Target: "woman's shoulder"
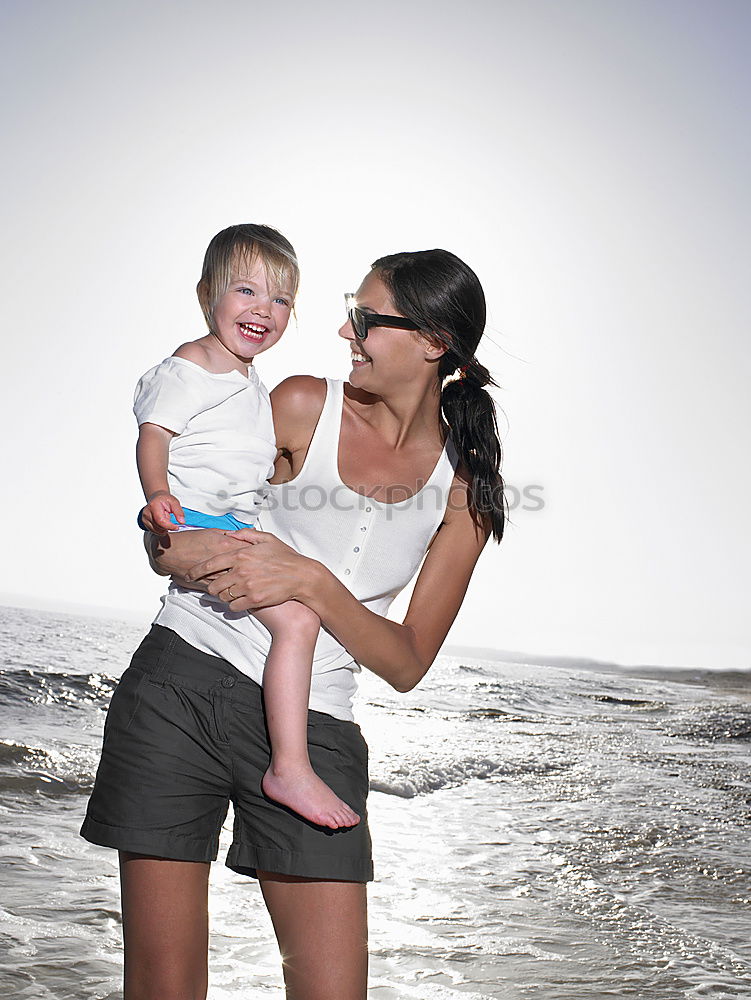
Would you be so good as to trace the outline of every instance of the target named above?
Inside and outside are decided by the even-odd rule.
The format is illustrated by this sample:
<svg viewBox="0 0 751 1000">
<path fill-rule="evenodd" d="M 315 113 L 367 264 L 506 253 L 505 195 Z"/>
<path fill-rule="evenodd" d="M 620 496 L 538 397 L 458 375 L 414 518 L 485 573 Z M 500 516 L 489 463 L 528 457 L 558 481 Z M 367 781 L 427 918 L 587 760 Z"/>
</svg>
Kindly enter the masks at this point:
<svg viewBox="0 0 751 1000">
<path fill-rule="evenodd" d="M 310 437 L 322 413 L 327 393 L 327 379 L 308 375 L 295 375 L 284 379 L 271 391 L 270 396 L 278 447 L 291 450 L 294 442 L 305 441 L 309 443 Z"/>
<path fill-rule="evenodd" d="M 308 375 L 294 375 L 283 380 L 270 393 L 272 404 L 275 411 L 288 412 L 299 416 L 312 415 L 319 416 L 327 395 L 327 379 Z"/>
</svg>

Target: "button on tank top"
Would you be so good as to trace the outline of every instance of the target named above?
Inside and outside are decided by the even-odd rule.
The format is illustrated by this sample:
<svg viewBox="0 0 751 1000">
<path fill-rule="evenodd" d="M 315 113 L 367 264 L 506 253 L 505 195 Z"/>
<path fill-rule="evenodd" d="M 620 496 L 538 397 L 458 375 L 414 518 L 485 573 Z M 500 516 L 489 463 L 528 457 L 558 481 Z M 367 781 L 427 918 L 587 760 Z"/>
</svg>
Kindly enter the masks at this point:
<svg viewBox="0 0 751 1000">
<path fill-rule="evenodd" d="M 432 538 L 443 520 L 458 459 L 449 438 L 427 482 L 411 496 L 390 504 L 355 492 L 343 483 L 338 472 L 338 450 L 343 408 L 343 381 L 326 378 L 326 398 L 303 465 L 294 481 L 272 486 L 260 514 L 259 527 L 276 535 L 301 553 L 322 562 L 368 609 L 385 616 L 395 596 L 406 586 L 418 570 Z M 248 613 L 232 613 L 211 598 L 172 586 L 155 621 L 172 629 L 197 648 L 222 657 L 260 683 L 271 637 L 265 627 Z M 341 719 L 352 720 L 352 700 L 360 667 L 341 644 L 323 627 L 316 644 L 309 707 Z"/>
</svg>

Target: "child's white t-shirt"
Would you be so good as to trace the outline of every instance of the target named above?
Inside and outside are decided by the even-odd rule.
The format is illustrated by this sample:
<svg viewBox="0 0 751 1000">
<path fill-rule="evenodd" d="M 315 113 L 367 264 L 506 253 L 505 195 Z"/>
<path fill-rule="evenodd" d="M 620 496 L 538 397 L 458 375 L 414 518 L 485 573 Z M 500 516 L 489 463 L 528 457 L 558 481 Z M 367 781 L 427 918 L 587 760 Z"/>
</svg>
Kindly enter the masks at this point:
<svg viewBox="0 0 751 1000">
<path fill-rule="evenodd" d="M 150 422 L 175 432 L 169 444 L 168 487 L 184 507 L 216 515 L 231 513 L 240 520 L 252 524 L 256 523 L 258 510 L 267 492 L 267 480 L 272 475 L 277 452 L 269 394 L 252 365 L 247 377 L 237 371 L 218 374 L 209 372 L 185 358 L 169 357 L 143 375 L 136 386 L 133 409 L 139 424 Z"/>
</svg>

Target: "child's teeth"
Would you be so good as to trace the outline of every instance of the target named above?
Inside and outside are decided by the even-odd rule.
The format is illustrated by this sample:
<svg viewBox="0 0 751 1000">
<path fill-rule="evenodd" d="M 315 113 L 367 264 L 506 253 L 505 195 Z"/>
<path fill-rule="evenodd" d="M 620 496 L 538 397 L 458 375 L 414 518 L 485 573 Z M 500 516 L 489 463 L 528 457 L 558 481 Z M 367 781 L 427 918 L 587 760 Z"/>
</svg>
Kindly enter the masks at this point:
<svg viewBox="0 0 751 1000">
<path fill-rule="evenodd" d="M 241 324 L 240 325 L 243 332 L 252 334 L 260 336 L 266 332 L 266 328 L 261 326 L 256 326 L 249 324 Z"/>
<path fill-rule="evenodd" d="M 351 354 L 353 361 L 360 361 L 364 362 L 368 360 L 365 356 L 356 352 L 352 351 Z"/>
</svg>

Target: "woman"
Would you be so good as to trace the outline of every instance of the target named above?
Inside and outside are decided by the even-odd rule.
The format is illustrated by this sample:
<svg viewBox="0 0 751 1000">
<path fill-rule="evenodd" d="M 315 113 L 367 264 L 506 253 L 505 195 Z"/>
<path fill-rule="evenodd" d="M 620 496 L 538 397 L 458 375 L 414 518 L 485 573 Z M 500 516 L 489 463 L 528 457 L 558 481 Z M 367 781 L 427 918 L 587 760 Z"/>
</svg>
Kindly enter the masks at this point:
<svg viewBox="0 0 751 1000">
<path fill-rule="evenodd" d="M 348 306 L 348 320 L 339 332 L 353 351 L 349 383 L 298 376 L 283 381 L 271 395 L 279 456 L 269 510 L 262 515 L 263 532 L 190 531 L 150 544 L 156 569 L 226 602 L 237 640 L 221 646 L 208 607 L 204 616 L 193 597 L 182 606 L 179 586 L 136 655 L 116 713 L 107 715 L 111 734 L 127 729 L 129 740 L 96 782 L 118 788 L 118 802 L 100 795 L 84 836 L 120 849 L 123 902 L 126 1000 L 206 997 L 207 984 L 207 874 L 230 797 L 235 805 L 235 835 L 226 864 L 258 878 L 278 938 L 289 1000 L 355 1000 L 366 996 L 367 936 L 365 883 L 373 877 L 366 809 L 367 749 L 350 712 L 359 667 L 371 669 L 399 691 L 409 691 L 425 676 L 458 612 L 477 559 L 491 533 L 500 542 L 505 520 L 499 444 L 487 370 L 473 356 L 485 326 L 485 295 L 472 269 L 446 250 L 391 255 L 377 260 Z M 335 831 L 320 829 L 262 797 L 259 783 L 268 760 L 259 687 L 269 633 L 246 611 L 294 600 L 317 613 L 323 626 L 313 667 L 308 734 L 311 762 L 322 778 L 363 817 L 357 826 Z M 416 572 L 427 550 L 404 623 L 383 618 L 392 599 Z"/>
</svg>

